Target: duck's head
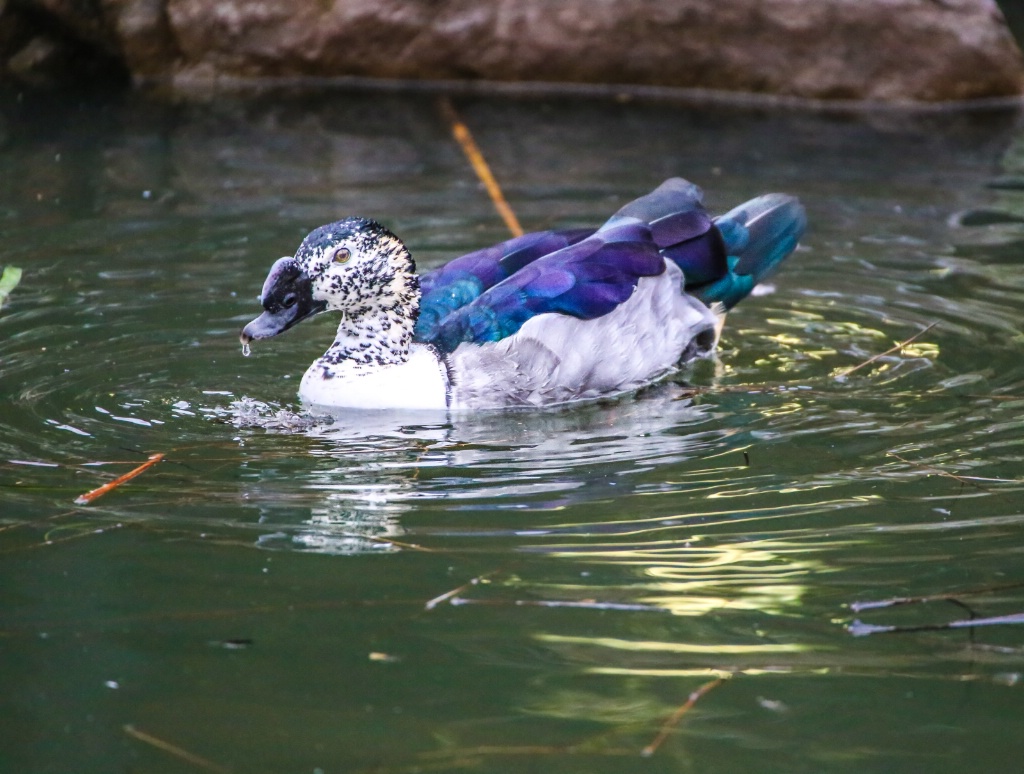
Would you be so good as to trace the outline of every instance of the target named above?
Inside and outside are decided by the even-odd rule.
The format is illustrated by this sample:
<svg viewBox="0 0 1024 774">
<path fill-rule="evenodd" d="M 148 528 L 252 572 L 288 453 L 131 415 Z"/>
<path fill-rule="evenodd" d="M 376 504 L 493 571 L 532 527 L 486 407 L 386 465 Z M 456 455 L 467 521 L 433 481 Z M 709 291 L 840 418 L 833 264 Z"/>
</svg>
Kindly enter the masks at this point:
<svg viewBox="0 0 1024 774">
<path fill-rule="evenodd" d="M 325 310 L 342 310 L 348 318 L 356 319 L 378 311 L 403 310 L 414 318 L 418 310 L 419 288 L 413 260 L 402 241 L 376 221 L 360 218 L 350 218 L 316 228 L 306 237 L 293 257 L 283 257 L 275 262 L 264 284 L 260 298 L 264 312 L 244 327 L 239 338 L 243 344 L 277 335 L 305 319 Z"/>
</svg>

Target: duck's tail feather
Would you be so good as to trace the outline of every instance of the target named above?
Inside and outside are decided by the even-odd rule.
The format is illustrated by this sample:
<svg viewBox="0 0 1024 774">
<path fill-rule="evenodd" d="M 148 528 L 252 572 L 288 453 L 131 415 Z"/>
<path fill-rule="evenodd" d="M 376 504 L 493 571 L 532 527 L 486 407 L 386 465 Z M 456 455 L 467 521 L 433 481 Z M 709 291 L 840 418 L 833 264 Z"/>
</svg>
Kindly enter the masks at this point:
<svg viewBox="0 0 1024 774">
<path fill-rule="evenodd" d="M 795 197 L 776 193 L 758 197 L 735 208 L 714 221 L 724 243 L 728 266 L 724 274 L 712 282 L 688 289 L 706 303 L 721 302 L 728 310 L 750 293 L 753 288 L 772 274 L 786 257 L 795 249 L 806 227 L 805 209 Z"/>
<path fill-rule="evenodd" d="M 680 178 L 673 178 L 666 181 L 653 192 L 625 205 L 601 230 L 613 229 L 625 219 L 639 220 L 649 226 L 652 238 L 662 255 L 674 261 L 683 271 L 687 291 L 710 305 L 717 303 L 729 309 L 749 294 L 754 286 L 766 279 L 795 248 L 806 226 L 805 211 L 796 198 L 782 194 L 769 194 L 753 199 L 714 219 L 704 209 L 700 187 Z"/>
</svg>

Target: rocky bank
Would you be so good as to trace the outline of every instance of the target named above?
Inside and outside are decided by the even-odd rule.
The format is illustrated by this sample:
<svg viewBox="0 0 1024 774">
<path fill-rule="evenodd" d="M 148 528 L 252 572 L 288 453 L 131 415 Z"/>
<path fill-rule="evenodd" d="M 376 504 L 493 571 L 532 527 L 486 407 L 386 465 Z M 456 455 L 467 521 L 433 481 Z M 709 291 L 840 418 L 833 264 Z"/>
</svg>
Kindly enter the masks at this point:
<svg viewBox="0 0 1024 774">
<path fill-rule="evenodd" d="M 164 84 L 179 92 L 274 78 L 327 78 L 438 79 L 619 84 L 717 89 L 821 99 L 944 101 L 1018 95 L 1024 85 L 1022 57 L 995 0 L 562 0 L 0 0 L 0 81 L 43 86 L 85 79 Z"/>
</svg>

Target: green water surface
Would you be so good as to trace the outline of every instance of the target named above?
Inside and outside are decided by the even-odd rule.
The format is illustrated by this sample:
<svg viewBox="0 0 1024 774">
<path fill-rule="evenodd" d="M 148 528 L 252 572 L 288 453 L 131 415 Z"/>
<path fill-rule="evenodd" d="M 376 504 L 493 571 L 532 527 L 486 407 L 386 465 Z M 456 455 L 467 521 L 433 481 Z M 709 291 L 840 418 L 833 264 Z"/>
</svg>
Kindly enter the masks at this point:
<svg viewBox="0 0 1024 774">
<path fill-rule="evenodd" d="M 836 114 L 576 100 L 455 100 L 526 229 L 594 224 L 673 174 L 696 181 L 715 212 L 775 189 L 801 196 L 810 217 L 806 239 L 765 293 L 730 314 L 718 358 L 637 396 L 560 409 L 442 418 L 351 413 L 330 424 L 305 422 L 295 397 L 299 376 L 330 340 L 334 320 L 316 319 L 242 357 L 236 334 L 259 310 L 256 298 L 269 266 L 319 224 L 357 213 L 379 219 L 404 238 L 422 267 L 508 237 L 431 96 L 328 93 L 173 104 L 140 98 L 0 97 L 0 265 L 21 266 L 24 276 L 0 312 L 0 772 L 609 772 L 1018 772 L 1024 752 L 1024 629 L 1011 625 L 853 637 L 850 623 L 915 626 L 1024 612 L 1024 259 L 1024 132 L 1014 112 Z M 158 453 L 165 459 L 88 506 L 72 501 Z M 854 601 L 951 594 L 950 600 L 853 612 Z M 916 340 L 842 379 L 844 371 L 936 324 Z M 678 710 L 701 685 L 708 689 L 685 715 Z"/>
</svg>

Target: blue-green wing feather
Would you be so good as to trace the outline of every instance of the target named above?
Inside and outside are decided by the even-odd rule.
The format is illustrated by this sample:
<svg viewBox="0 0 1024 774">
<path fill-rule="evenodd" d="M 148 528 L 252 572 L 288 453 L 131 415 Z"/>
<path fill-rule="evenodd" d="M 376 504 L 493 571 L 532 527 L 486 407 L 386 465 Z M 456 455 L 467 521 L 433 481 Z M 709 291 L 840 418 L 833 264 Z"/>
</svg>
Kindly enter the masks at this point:
<svg viewBox="0 0 1024 774">
<path fill-rule="evenodd" d="M 463 256 L 420 276 L 421 300 L 420 311 L 415 330 L 415 338 L 420 341 L 431 341 L 435 336 L 439 325 L 448 315 L 471 302 L 487 290 L 539 258 L 576 243 L 593 233 L 595 229 L 572 229 L 530 233 Z"/>
<path fill-rule="evenodd" d="M 699 187 L 675 177 L 651 193 L 624 206 L 599 230 L 548 231 L 529 234 L 462 257 L 421 277 L 422 301 L 414 337 L 449 353 L 464 342 L 482 343 L 501 340 L 516 333 L 529 318 L 546 313 L 558 313 L 591 320 L 609 313 L 632 295 L 640 278 L 662 274 L 666 257 L 683 271 L 685 290 L 708 304 L 718 302 L 730 309 L 773 271 L 795 247 L 806 225 L 804 210 L 796 199 L 778 193 L 756 198 L 713 220 L 704 208 Z"/>
<path fill-rule="evenodd" d="M 712 220 L 703 207 L 701 190 L 696 186 L 678 177 L 667 181 L 653 192 L 623 207 L 613 218 L 637 218 L 650 223 L 653 238 L 662 254 L 676 263 L 683 271 L 686 290 L 708 304 L 719 303 L 730 309 L 750 293 L 754 286 L 772 274 L 785 257 L 794 250 L 806 227 L 805 211 L 797 199 L 783 194 L 770 194 L 756 198 Z"/>
<path fill-rule="evenodd" d="M 806 214 L 800 202 L 793 197 L 782 194 L 769 194 L 747 202 L 716 219 L 715 224 L 722 238 L 727 256 L 728 269 L 717 278 L 688 290 L 706 303 L 720 302 L 728 309 L 747 296 L 756 285 L 769 277 L 796 247 L 806 228 Z"/>
<path fill-rule="evenodd" d="M 658 275 L 664 271 L 664 260 L 657 250 L 646 224 L 632 222 L 613 227 L 606 226 L 587 239 L 535 260 L 486 291 L 470 303 L 445 317 L 429 342 L 448 353 L 464 342 L 480 343 L 498 341 L 516 333 L 526 321 L 540 314 L 559 313 L 582 319 L 592 319 L 605 315 L 631 296 L 640 277 Z"/>
</svg>

